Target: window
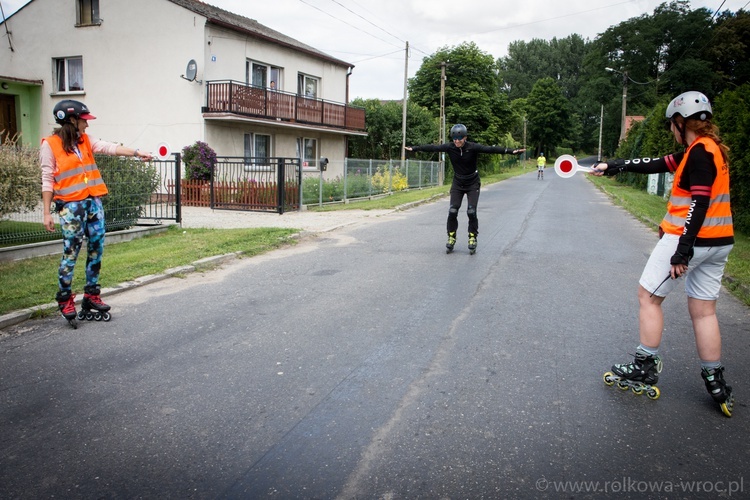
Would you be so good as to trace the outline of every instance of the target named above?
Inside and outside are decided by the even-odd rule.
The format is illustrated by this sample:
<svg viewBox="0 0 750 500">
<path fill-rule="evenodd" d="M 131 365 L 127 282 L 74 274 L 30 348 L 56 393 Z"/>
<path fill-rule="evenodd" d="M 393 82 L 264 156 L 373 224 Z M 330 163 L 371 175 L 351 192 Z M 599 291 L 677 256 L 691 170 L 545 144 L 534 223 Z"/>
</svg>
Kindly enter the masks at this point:
<svg viewBox="0 0 750 500">
<path fill-rule="evenodd" d="M 95 25 L 101 24 L 101 20 L 99 16 L 99 0 L 76 0 L 77 12 L 76 20 L 78 26 Z"/>
<path fill-rule="evenodd" d="M 282 72 L 281 68 L 271 66 L 261 63 L 255 62 L 248 60 L 246 64 L 246 83 L 258 87 L 269 88 L 275 90 L 281 90 L 281 80 Z"/>
<path fill-rule="evenodd" d="M 297 142 L 297 154 L 300 159 L 303 169 L 310 170 L 318 170 L 318 159 L 317 140 L 312 138 L 299 138 Z"/>
<path fill-rule="evenodd" d="M 298 74 L 298 95 L 310 98 L 317 98 L 318 95 L 319 79 L 314 77 L 309 76 L 302 74 Z"/>
<path fill-rule="evenodd" d="M 53 59 L 53 79 L 55 92 L 72 92 L 84 90 L 83 75 L 83 67 L 82 56 Z"/>
<path fill-rule="evenodd" d="M 271 135 L 249 133 L 244 135 L 244 149 L 245 165 L 244 169 L 246 172 L 255 171 L 265 171 L 272 168 L 271 161 Z"/>
</svg>

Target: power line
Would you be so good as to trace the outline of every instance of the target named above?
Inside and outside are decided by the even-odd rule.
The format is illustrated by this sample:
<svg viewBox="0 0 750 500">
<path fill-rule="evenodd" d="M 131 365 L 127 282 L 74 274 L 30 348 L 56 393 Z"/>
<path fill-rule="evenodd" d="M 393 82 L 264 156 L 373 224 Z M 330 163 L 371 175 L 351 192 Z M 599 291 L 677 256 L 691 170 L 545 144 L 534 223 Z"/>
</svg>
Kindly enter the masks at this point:
<svg viewBox="0 0 750 500">
<path fill-rule="evenodd" d="M 368 23 L 374 27 L 393 37 L 397 39 L 403 43 L 406 43 L 406 41 L 391 33 L 377 25 L 372 22 L 359 14 L 350 9 L 337 0 L 330 0 L 332 1 L 346 10 Z"/>
<path fill-rule="evenodd" d="M 357 30 L 367 34 L 383 42 L 393 46 L 397 46 L 395 44 L 380 37 L 361 29 L 361 28 L 354 25 L 318 7 L 311 4 L 304 0 L 299 0 L 300 2 L 313 8 L 324 14 Z"/>
<path fill-rule="evenodd" d="M 334 19 L 347 25 L 376 39 L 384 42 L 392 46 L 398 46 L 393 43 L 371 33 L 345 20 L 310 3 L 304 0 L 299 1 Z M 400 37 L 392 33 L 364 17 L 343 4 L 337 0 L 330 0 L 332 1 L 352 14 L 358 17 L 383 32 L 394 38 L 405 45 L 407 42 Z M 410 44 L 410 48 L 419 52 L 425 55 L 429 55 L 428 53 Z M 362 9 L 367 12 L 367 9 Z M 391 53 L 384 55 L 390 55 Z"/>
</svg>

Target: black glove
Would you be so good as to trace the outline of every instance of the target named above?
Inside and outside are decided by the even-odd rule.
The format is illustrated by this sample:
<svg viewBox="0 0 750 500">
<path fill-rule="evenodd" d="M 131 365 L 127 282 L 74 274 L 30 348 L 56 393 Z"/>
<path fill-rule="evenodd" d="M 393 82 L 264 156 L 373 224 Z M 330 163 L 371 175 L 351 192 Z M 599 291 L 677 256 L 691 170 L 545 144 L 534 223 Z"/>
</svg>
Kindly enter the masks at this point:
<svg viewBox="0 0 750 500">
<path fill-rule="evenodd" d="M 602 173 L 606 176 L 612 176 L 616 175 L 621 172 L 626 171 L 626 161 L 622 159 L 615 160 L 611 160 L 606 162 L 608 168 Z"/>
<path fill-rule="evenodd" d="M 694 254 L 694 249 L 684 244 L 678 244 L 675 254 L 671 257 L 670 262 L 671 265 L 688 265 Z"/>
</svg>

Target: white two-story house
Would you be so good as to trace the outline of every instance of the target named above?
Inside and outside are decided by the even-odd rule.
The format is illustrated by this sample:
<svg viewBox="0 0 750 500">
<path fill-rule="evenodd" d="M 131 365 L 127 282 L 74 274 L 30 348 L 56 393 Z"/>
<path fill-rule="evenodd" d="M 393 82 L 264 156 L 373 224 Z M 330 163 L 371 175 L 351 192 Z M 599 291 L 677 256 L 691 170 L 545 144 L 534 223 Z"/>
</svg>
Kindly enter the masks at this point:
<svg viewBox="0 0 750 500">
<path fill-rule="evenodd" d="M 0 128 L 7 135 L 18 134 L 21 143 L 35 145 L 55 127 L 51 109 L 62 99 L 83 100 L 97 119 L 88 125 L 91 136 L 150 151 L 166 143 L 174 153 L 198 140 L 208 143 L 220 156 L 300 158 L 305 169 L 316 170 L 320 156 L 329 157 L 332 165 L 344 163 L 348 135 L 365 135 L 365 110 L 348 106 L 348 88 L 353 65 L 330 56 L 248 18 L 193 0 L 32 0 L 6 20 L 0 46 Z M 325 176 L 341 174 L 332 169 Z"/>
</svg>

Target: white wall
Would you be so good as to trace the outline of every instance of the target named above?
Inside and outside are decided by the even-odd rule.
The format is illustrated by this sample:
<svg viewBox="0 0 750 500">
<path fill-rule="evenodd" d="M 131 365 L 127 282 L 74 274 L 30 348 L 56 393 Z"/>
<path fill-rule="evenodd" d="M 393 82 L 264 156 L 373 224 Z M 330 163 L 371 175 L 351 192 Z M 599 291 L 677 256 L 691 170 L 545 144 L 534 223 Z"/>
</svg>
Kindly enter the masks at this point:
<svg viewBox="0 0 750 500">
<path fill-rule="evenodd" d="M 88 131 L 93 137 L 120 143 L 130 147 L 153 151 L 160 142 L 167 142 L 175 153 L 197 140 L 207 141 L 220 155 L 242 156 L 244 147 L 243 134 L 249 132 L 273 134 L 274 156 L 296 156 L 296 137 L 318 138 L 320 154 L 336 161 L 344 157 L 344 136 L 317 130 L 304 131 L 257 124 L 219 125 L 212 121 L 204 123 L 201 108 L 205 104 L 205 82 L 211 80 L 245 80 L 245 63 L 248 58 L 284 68 L 283 91 L 296 92 L 298 72 L 320 77 L 319 98 L 342 103 L 346 100 L 346 69 L 297 52 L 215 26 L 207 26 L 205 18 L 166 0 L 108 0 L 100 2 L 101 26 L 75 27 L 75 0 L 34 0 L 10 18 L 8 27 L 12 30 L 15 52 L 0 49 L 0 74 L 31 80 L 43 80 L 41 111 L 41 135 L 47 136 L 55 126 L 51 109 L 62 99 L 75 99 L 85 102 L 97 119 L 91 121 Z M 83 56 L 84 93 L 53 94 L 53 57 Z M 204 83 L 190 82 L 180 78 L 192 58 L 198 65 L 197 79 Z"/>
<path fill-rule="evenodd" d="M 205 64 L 207 80 L 221 80 L 230 79 L 245 83 L 245 64 L 247 59 L 283 69 L 283 80 L 277 90 L 293 93 L 297 93 L 297 74 L 301 73 L 320 78 L 319 98 L 341 103 L 346 102 L 346 76 L 348 69 L 301 53 L 285 47 L 268 43 L 261 40 L 214 26 L 209 26 L 206 33 L 206 43 L 207 47 Z"/>
</svg>

